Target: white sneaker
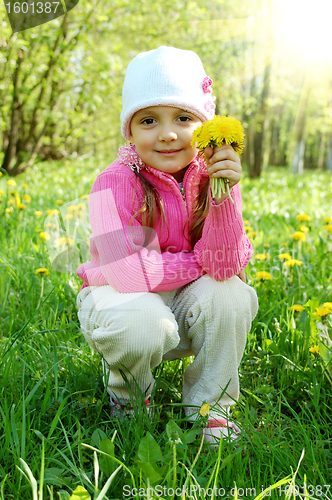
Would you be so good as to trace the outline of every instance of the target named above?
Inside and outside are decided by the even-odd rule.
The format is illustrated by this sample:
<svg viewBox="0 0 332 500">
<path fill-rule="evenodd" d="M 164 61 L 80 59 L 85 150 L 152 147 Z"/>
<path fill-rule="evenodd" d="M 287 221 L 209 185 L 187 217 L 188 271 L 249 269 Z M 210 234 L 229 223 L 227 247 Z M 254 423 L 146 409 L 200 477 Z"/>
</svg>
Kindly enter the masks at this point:
<svg viewBox="0 0 332 500">
<path fill-rule="evenodd" d="M 216 420 L 208 420 L 208 424 L 204 431 L 205 439 L 206 442 L 211 445 L 215 448 L 219 446 L 220 439 L 223 437 L 231 441 L 234 441 L 240 437 L 241 431 L 237 425 L 233 422 L 221 418 Z"/>
</svg>

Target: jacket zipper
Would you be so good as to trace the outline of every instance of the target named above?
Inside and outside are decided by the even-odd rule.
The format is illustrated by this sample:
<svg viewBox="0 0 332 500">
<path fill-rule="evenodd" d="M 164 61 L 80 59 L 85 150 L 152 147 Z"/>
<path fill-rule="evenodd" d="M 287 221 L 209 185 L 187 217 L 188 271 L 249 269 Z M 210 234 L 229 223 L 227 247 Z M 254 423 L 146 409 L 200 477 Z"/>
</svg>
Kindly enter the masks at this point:
<svg viewBox="0 0 332 500">
<path fill-rule="evenodd" d="M 181 194 L 187 208 L 187 204 L 185 196 L 185 191 L 183 185 L 183 181 L 180 183 L 178 183 Z"/>
</svg>

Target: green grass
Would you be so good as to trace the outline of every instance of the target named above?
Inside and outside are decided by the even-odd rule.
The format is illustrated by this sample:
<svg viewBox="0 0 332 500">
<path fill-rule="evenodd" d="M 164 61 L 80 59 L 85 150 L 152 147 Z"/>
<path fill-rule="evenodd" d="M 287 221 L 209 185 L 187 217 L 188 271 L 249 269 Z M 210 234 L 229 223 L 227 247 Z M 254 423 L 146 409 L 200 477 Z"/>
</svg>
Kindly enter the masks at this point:
<svg viewBox="0 0 332 500">
<path fill-rule="evenodd" d="M 243 215 L 252 229 L 253 256 L 246 270 L 248 283 L 257 289 L 260 308 L 249 335 L 246 349 L 240 368 L 241 396 L 231 411 L 243 429 L 240 447 L 222 442 L 218 453 L 201 444 L 199 424 L 191 428 L 185 418 L 181 402 L 182 374 L 190 359 L 164 363 L 153 371 L 157 382 L 152 399 L 154 417 L 151 423 L 144 412 L 124 424 L 109 417 L 107 392 L 103 388 L 100 355 L 92 354 L 81 333 L 77 316 L 76 297 L 82 281 L 75 274 L 61 272 L 65 257 L 56 272 L 51 268 L 46 243 L 39 235 L 44 229 L 46 210 L 57 208 L 56 199 L 68 203 L 88 194 L 97 175 L 107 164 L 97 167 L 89 160 L 39 164 L 16 180 L 17 186 L 8 187 L 5 175 L 0 178 L 1 241 L 0 260 L 0 391 L 0 500 L 51 499 L 68 499 L 79 484 L 94 498 L 122 499 L 135 497 L 125 494 L 135 484 L 137 488 L 161 484 L 167 490 L 159 498 L 172 498 L 166 488 L 192 486 L 192 498 L 205 498 L 196 488 L 218 487 L 226 493 L 215 498 L 234 498 L 236 482 L 239 497 L 254 499 L 262 490 L 290 475 L 299 467 L 295 481 L 303 498 L 305 481 L 311 498 L 332 498 L 327 485 L 331 484 L 332 470 L 331 381 L 332 377 L 331 346 L 320 334 L 326 332 L 332 338 L 331 314 L 320 318 L 313 314 L 324 302 L 332 302 L 332 234 L 325 227 L 324 217 L 332 217 L 332 176 L 328 173 L 309 173 L 294 177 L 283 169 L 267 171 L 258 180 L 242 179 Z M 11 190 L 18 191 L 22 202 L 24 192 L 32 198 L 22 210 L 8 204 Z M 287 268 L 277 256 L 281 253 L 288 253 L 303 264 Z M 303 224 L 309 228 L 305 242 L 294 241 L 291 236 Z M 284 485 L 266 498 L 285 498 Z M 311 215 L 311 221 L 301 223 L 295 220 L 299 212 Z M 269 272 L 273 279 L 260 281 L 255 274 L 261 271 Z M 34 273 L 39 268 L 47 268 L 51 273 L 43 277 Z M 295 304 L 304 305 L 304 311 L 294 312 L 288 308 Z M 312 354 L 308 349 L 319 345 L 319 354 Z M 34 215 L 35 210 L 42 210 L 43 216 Z M 113 473 L 112 477 L 102 493 L 102 488 Z M 14 209 L 6 214 L 5 207 Z"/>
</svg>

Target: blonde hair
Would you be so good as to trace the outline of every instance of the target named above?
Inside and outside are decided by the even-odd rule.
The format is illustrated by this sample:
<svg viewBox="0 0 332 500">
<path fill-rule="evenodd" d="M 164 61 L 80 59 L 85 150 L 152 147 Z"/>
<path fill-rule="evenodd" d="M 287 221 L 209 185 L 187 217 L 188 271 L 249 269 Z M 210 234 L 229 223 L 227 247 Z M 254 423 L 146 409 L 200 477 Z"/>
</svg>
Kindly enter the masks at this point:
<svg viewBox="0 0 332 500">
<path fill-rule="evenodd" d="M 163 228 L 165 220 L 168 232 L 167 242 L 169 235 L 169 229 L 165 213 L 163 202 L 156 188 L 135 169 L 134 171 L 136 176 L 135 191 L 133 197 L 133 203 L 136 194 L 137 176 L 140 180 L 144 191 L 144 199 L 143 204 L 139 210 L 132 216 L 129 222 L 129 226 L 131 226 L 132 220 L 142 213 L 142 225 L 147 227 L 154 228 L 157 221 L 157 210 L 159 210 L 159 216 L 160 214 Z M 204 179 L 200 184 L 200 192 L 192 213 L 188 218 L 183 229 L 183 235 L 185 238 L 184 231 L 186 226 L 190 219 L 193 218 L 190 229 L 190 243 L 192 248 L 201 237 L 204 225 L 204 223 L 209 211 L 209 197 L 208 199 L 209 177 L 204 184 Z"/>
</svg>

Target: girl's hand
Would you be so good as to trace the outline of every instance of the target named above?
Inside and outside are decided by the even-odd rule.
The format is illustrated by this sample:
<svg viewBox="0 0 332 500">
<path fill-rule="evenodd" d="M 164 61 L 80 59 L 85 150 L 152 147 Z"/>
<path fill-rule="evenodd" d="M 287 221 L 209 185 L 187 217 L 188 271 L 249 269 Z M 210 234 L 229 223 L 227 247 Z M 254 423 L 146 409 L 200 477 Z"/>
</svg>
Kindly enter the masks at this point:
<svg viewBox="0 0 332 500">
<path fill-rule="evenodd" d="M 237 275 L 245 284 L 246 282 L 246 275 L 244 270 L 241 270 L 239 274 Z"/>
<path fill-rule="evenodd" d="M 220 147 L 212 149 L 210 146 L 205 149 L 205 155 L 207 166 L 207 170 L 210 177 L 215 173 L 218 174 L 214 177 L 222 177 L 229 180 L 229 188 L 231 188 L 240 181 L 242 170 L 240 159 L 236 154 L 231 145 L 224 145 Z M 227 198 L 224 194 L 222 198 Z"/>
</svg>

